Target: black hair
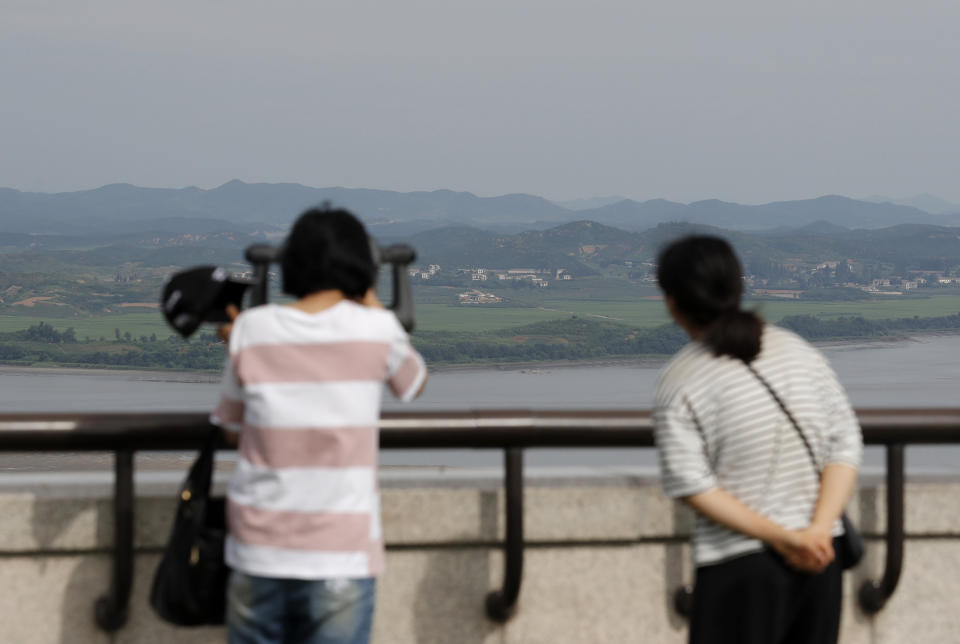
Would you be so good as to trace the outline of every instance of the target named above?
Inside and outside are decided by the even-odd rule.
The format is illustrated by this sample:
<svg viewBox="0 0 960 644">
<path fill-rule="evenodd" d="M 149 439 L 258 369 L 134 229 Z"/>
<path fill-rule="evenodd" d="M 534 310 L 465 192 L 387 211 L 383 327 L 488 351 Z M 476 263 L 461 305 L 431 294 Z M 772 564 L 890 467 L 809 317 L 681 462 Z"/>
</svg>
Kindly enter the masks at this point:
<svg viewBox="0 0 960 644">
<path fill-rule="evenodd" d="M 701 341 L 717 356 L 727 355 L 749 363 L 758 355 L 761 346 L 762 321 L 754 312 L 740 310 L 743 287 L 742 267 L 730 244 L 721 238 L 712 236 L 688 236 L 670 244 L 658 255 L 657 282 L 664 293 L 672 298 L 677 309 L 691 324 L 702 330 Z"/>
<path fill-rule="evenodd" d="M 375 282 L 376 270 L 366 229 L 354 215 L 345 209 L 333 209 L 326 203 L 321 206 L 306 211 L 297 219 L 286 240 L 282 257 L 282 287 L 284 292 L 299 298 L 320 290 L 338 289 L 351 298 L 362 297 Z"/>
</svg>

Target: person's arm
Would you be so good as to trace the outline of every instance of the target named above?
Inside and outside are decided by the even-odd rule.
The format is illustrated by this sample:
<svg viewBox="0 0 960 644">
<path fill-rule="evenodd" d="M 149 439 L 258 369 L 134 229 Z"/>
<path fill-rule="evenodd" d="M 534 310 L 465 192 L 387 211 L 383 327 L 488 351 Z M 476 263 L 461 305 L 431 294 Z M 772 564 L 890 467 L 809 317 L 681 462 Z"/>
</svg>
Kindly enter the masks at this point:
<svg viewBox="0 0 960 644">
<path fill-rule="evenodd" d="M 220 433 L 224 444 L 235 449 L 238 445 L 239 433 L 241 429 L 245 406 L 243 402 L 242 390 L 232 360 L 228 354 L 221 382 L 220 399 L 216 408 L 211 414 L 210 419 L 211 423 L 220 427 Z M 228 304 L 226 309 L 230 322 L 218 326 L 217 334 L 223 341 L 229 344 L 235 321 L 239 314 L 239 310 L 234 304 Z"/>
<path fill-rule="evenodd" d="M 245 407 L 241 389 L 237 380 L 232 361 L 228 358 L 224 371 L 219 402 L 210 416 L 210 422 L 220 428 L 224 444 L 233 447 L 237 446 L 239 433 L 242 429 Z"/>
<path fill-rule="evenodd" d="M 428 378 L 427 368 L 423 359 L 404 337 L 404 341 L 396 341 L 391 351 L 395 358 L 393 367 L 389 369 L 387 383 L 395 397 L 404 402 L 409 402 L 420 396 L 425 389 Z"/>
<path fill-rule="evenodd" d="M 834 524 L 841 515 L 855 488 L 863 450 L 861 429 L 854 410 L 838 377 L 825 358 L 821 354 L 822 372 L 818 378 L 819 388 L 818 396 L 828 421 L 828 431 L 825 438 L 819 491 L 811 521 L 811 529 L 830 536 Z"/>
<path fill-rule="evenodd" d="M 223 342 L 228 343 L 232 332 L 234 321 L 238 316 L 240 312 L 237 306 L 231 303 L 230 303 L 225 306 L 225 311 L 230 321 L 226 323 L 219 325 L 217 331 L 217 335 Z"/>
<path fill-rule="evenodd" d="M 791 566 L 811 572 L 819 572 L 833 560 L 834 556 L 831 539 L 825 540 L 817 533 L 808 529 L 800 531 L 789 530 L 757 512 L 724 490 L 716 487 L 710 490 L 682 498 L 681 500 L 706 517 L 731 529 L 764 542 L 780 553 Z"/>
<path fill-rule="evenodd" d="M 815 546 L 821 549 L 828 548 L 832 551 L 833 539 L 833 525 L 842 513 L 856 485 L 858 470 L 854 467 L 846 463 L 830 463 L 821 471 L 820 486 L 811 523 L 803 532 Z"/>
<path fill-rule="evenodd" d="M 836 462 L 827 464 L 822 471 L 820 481 L 820 488 L 811 523 L 812 527 L 830 532 L 834 523 L 841 515 L 855 488 L 858 474 L 857 468 L 847 463 Z"/>
<path fill-rule="evenodd" d="M 391 390 L 396 397 L 404 402 L 412 401 L 421 395 L 425 390 L 428 379 L 428 372 L 422 356 L 413 348 L 408 335 L 396 321 L 394 333 L 391 343 L 387 381 Z M 360 303 L 375 308 L 385 308 L 377 296 L 375 291 L 372 287 L 367 292 Z"/>
</svg>

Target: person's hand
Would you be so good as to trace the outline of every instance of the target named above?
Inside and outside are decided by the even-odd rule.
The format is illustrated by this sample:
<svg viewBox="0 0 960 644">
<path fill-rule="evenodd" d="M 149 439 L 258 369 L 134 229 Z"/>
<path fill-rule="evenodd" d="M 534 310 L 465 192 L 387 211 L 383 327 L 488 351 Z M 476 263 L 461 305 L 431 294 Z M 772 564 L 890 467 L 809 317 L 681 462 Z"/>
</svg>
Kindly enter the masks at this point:
<svg viewBox="0 0 960 644">
<path fill-rule="evenodd" d="M 825 529 L 819 526 L 812 525 L 802 530 L 792 531 L 786 531 L 782 537 L 771 544 L 774 549 L 784 558 L 788 565 L 799 570 L 812 573 L 820 573 L 835 557 L 832 537 L 829 529 Z"/>
<path fill-rule="evenodd" d="M 385 308 L 381 301 L 379 299 L 374 288 L 370 288 L 365 294 L 361 300 L 361 304 L 372 307 L 377 308 Z"/>
<path fill-rule="evenodd" d="M 230 321 L 219 326 L 217 332 L 218 337 L 226 343 L 228 344 L 234 321 L 236 319 L 240 312 L 236 305 L 231 303 L 226 306 L 225 310 Z"/>
<path fill-rule="evenodd" d="M 822 525 L 814 523 L 800 533 L 806 536 L 817 551 L 827 558 L 825 565 L 829 564 L 835 558 L 836 554 L 834 550 L 834 539 L 832 533 L 832 524 Z"/>
</svg>

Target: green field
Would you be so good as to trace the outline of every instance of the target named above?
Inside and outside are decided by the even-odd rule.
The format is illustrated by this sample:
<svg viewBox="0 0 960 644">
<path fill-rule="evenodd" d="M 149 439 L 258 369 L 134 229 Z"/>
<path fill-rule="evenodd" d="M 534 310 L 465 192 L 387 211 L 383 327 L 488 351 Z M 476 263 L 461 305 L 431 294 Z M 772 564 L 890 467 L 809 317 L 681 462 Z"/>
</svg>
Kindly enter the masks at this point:
<svg viewBox="0 0 960 644">
<path fill-rule="evenodd" d="M 634 298 L 606 299 L 587 299 L 580 293 L 571 298 L 544 295 L 528 300 L 525 306 L 453 305 L 435 300 L 416 304 L 417 329 L 427 331 L 457 331 L 474 332 L 509 328 L 536 322 L 568 318 L 572 315 L 615 322 L 643 328 L 654 327 L 669 321 L 661 300 Z M 756 308 L 766 319 L 775 322 L 788 315 L 812 315 L 826 319 L 848 316 L 860 316 L 870 319 L 943 316 L 960 313 L 960 295 L 952 294 L 918 298 L 890 298 L 852 302 L 764 301 L 746 303 L 747 308 Z M 116 328 L 123 334 L 129 332 L 135 337 L 155 335 L 161 339 L 173 334 L 158 312 L 135 313 L 66 318 L 15 316 L 0 316 L 0 332 L 21 330 L 42 321 L 61 331 L 73 326 L 79 341 L 85 338 L 113 340 Z"/>
<path fill-rule="evenodd" d="M 88 337 L 93 341 L 102 337 L 111 341 L 115 336 L 115 329 L 119 329 L 121 334 L 128 332 L 136 338 L 142 335 L 149 336 L 155 333 L 158 338 L 166 338 L 174 333 L 158 312 L 151 313 L 135 313 L 67 318 L 55 318 L 20 316 L 0 316 L 0 332 L 9 332 L 25 329 L 42 321 L 61 332 L 70 327 L 74 328 L 77 339 L 81 341 Z"/>
<path fill-rule="evenodd" d="M 766 319 L 776 321 L 788 315 L 811 315 L 824 319 L 831 319 L 840 317 L 859 316 L 869 319 L 881 319 L 917 317 L 936 317 L 960 313 L 960 295 L 936 295 L 926 298 L 905 298 L 893 296 L 881 299 L 849 302 L 764 301 L 746 304 L 748 307 L 755 308 L 763 314 Z"/>
<path fill-rule="evenodd" d="M 514 327 L 536 322 L 568 318 L 572 315 L 602 319 L 629 325 L 647 327 L 657 326 L 668 321 L 662 302 L 587 301 L 573 300 L 569 301 L 546 301 L 539 307 L 523 308 L 491 307 L 482 305 L 470 306 L 451 306 L 439 304 L 420 304 L 416 306 L 417 329 L 432 331 L 480 331 Z"/>
<path fill-rule="evenodd" d="M 546 320 L 567 318 L 573 315 L 603 319 L 639 327 L 654 327 L 669 321 L 662 301 L 649 299 L 613 299 L 609 300 L 557 299 L 545 297 L 538 306 L 529 308 L 495 307 L 489 305 L 455 306 L 433 303 L 419 303 L 416 308 L 418 330 L 480 331 L 502 329 Z M 919 317 L 935 317 L 960 313 L 960 295 L 934 295 L 927 298 L 890 298 L 852 302 L 765 301 L 747 302 L 746 307 L 758 310 L 766 319 L 775 322 L 788 315 L 812 315 L 826 320 L 846 316 L 861 316 L 868 319 Z"/>
</svg>

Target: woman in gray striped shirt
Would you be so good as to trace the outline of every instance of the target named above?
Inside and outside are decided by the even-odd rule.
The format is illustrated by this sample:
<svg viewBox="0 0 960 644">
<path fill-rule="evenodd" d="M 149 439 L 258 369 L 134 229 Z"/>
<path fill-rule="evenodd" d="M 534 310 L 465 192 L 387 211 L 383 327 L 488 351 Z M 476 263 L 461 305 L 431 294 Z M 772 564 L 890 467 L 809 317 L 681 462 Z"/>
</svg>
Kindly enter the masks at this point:
<svg viewBox="0 0 960 644">
<path fill-rule="evenodd" d="M 839 518 L 855 486 L 862 448 L 860 428 L 841 385 L 823 355 L 797 335 L 761 321 L 755 314 L 740 310 L 743 271 L 728 243 L 716 237 L 696 236 L 673 243 L 660 254 L 657 277 L 671 315 L 693 340 L 663 369 L 657 389 L 654 420 L 665 494 L 688 503 L 696 511 L 693 550 L 696 573 L 690 643 L 735 642 L 739 644 L 826 643 L 837 642 L 841 601 L 841 565 L 836 560 L 834 540 L 843 531 Z M 802 438 L 774 396 L 778 396 L 803 432 Z"/>
</svg>

